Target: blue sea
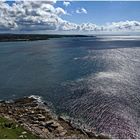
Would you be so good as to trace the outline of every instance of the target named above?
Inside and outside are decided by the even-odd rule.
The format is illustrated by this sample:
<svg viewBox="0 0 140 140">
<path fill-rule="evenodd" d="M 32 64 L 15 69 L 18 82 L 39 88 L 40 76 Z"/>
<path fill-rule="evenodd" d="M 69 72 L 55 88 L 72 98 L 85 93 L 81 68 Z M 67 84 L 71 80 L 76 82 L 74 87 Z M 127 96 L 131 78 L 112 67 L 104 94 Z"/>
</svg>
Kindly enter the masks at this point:
<svg viewBox="0 0 140 140">
<path fill-rule="evenodd" d="M 41 96 L 43 100 L 49 102 L 54 106 L 55 110 L 58 114 L 64 114 L 72 118 L 82 126 L 98 133 L 103 133 L 112 137 L 113 138 L 140 138 L 140 36 L 95 36 L 91 37 L 79 37 L 55 38 L 47 40 L 39 41 L 4 42 L 0 43 L 0 100 L 9 99 L 13 99 L 25 96 L 36 95 Z"/>
</svg>

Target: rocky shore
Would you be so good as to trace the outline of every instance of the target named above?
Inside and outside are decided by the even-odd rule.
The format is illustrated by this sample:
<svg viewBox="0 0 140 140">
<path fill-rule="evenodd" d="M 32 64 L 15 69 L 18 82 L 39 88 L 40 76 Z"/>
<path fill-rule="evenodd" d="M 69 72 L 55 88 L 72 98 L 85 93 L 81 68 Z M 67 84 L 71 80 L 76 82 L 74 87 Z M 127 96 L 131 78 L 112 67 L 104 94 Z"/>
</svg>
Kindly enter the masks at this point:
<svg viewBox="0 0 140 140">
<path fill-rule="evenodd" d="M 14 121 L 24 127 L 24 128 L 40 138 L 50 138 L 48 139 L 55 138 L 78 138 L 82 139 L 82 138 L 86 139 L 91 138 L 91 139 L 95 138 L 98 139 L 103 138 L 107 139 L 109 138 L 101 134 L 100 135 L 96 135 L 92 132 L 85 130 L 80 129 L 73 126 L 70 120 L 68 120 L 61 116 L 57 116 L 53 113 L 51 111 L 47 105 L 46 103 L 41 103 L 37 101 L 38 100 L 32 97 L 24 97 L 24 98 L 13 100 L 15 101 L 1 101 L 0 104 L 0 117 L 5 117 L 9 119 Z"/>
</svg>

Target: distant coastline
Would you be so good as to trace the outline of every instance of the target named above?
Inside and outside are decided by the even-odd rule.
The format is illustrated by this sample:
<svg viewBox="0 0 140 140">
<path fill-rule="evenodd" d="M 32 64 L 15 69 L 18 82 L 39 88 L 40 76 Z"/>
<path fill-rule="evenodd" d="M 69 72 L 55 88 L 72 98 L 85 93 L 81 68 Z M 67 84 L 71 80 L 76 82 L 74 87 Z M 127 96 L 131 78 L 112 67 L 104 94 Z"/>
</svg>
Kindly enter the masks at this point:
<svg viewBox="0 0 140 140">
<path fill-rule="evenodd" d="M 0 42 L 4 42 L 19 41 L 30 41 L 43 40 L 47 40 L 51 38 L 56 38 L 71 37 L 91 37 L 88 35 L 65 35 L 51 34 L 0 34 Z"/>
</svg>

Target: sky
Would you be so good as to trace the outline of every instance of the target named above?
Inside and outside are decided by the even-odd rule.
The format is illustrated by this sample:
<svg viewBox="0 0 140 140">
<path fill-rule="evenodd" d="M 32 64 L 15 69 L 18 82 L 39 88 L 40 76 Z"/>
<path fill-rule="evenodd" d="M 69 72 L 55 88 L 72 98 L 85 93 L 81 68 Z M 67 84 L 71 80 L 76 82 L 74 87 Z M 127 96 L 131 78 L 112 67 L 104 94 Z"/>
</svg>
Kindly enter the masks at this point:
<svg viewBox="0 0 140 140">
<path fill-rule="evenodd" d="M 138 1 L 133 2 L 131 1 L 122 1 L 124 2 L 116 1 L 112 2 L 108 1 L 87 1 L 89 2 L 83 1 L 73 1 L 70 6 L 66 7 L 66 11 L 67 9 L 68 13 L 72 13 L 73 10 L 73 14 L 70 16 L 65 16 L 65 19 L 70 21 L 73 22 L 78 23 L 91 22 L 96 24 L 103 25 L 109 22 L 116 22 L 130 20 L 140 20 L 140 2 Z M 75 12 L 74 11 L 79 8 L 83 8 L 82 7 L 86 9 L 87 10 L 87 14 L 78 14 Z M 62 6 L 60 7 L 65 8 L 62 1 L 61 3 L 60 1 L 55 4 L 58 6 Z"/>
<path fill-rule="evenodd" d="M 114 32 L 140 32 L 140 1 L 73 1 L 69 0 L 65 1 L 50 0 L 42 1 L 31 1 L 26 0 L 22 1 L 10 1 L 0 0 L 0 33 L 6 32 L 15 33 L 72 33 L 91 33 Z"/>
</svg>

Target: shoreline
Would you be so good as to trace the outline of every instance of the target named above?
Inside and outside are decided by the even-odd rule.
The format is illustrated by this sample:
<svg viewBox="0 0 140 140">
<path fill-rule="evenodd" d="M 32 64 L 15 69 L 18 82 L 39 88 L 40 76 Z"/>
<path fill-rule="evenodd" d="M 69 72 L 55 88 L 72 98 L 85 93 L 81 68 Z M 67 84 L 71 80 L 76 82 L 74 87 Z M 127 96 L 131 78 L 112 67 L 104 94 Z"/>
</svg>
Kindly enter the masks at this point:
<svg viewBox="0 0 140 140">
<path fill-rule="evenodd" d="M 44 102 L 38 99 L 34 96 L 29 96 L 31 97 L 25 97 L 13 100 L 14 101 L 0 101 L 0 117 L 8 118 L 9 119 L 14 121 L 18 124 L 20 124 L 24 128 L 40 138 L 50 139 L 57 138 L 73 139 L 77 138 L 82 139 L 107 139 L 110 137 L 108 137 L 103 134 L 98 135 L 95 133 L 85 129 L 79 128 L 74 125 L 73 124 L 70 119 L 66 119 L 66 117 L 61 116 L 57 116 L 57 114 L 53 113 L 50 109 L 46 102 Z"/>
<path fill-rule="evenodd" d="M 0 34 L 0 42 L 12 42 L 27 41 L 32 41 L 43 40 L 47 40 L 53 38 L 58 38 L 71 37 L 75 37 L 73 38 L 78 37 L 93 37 L 95 36 L 87 35 L 77 35 L 79 34 L 75 35 L 77 34 L 73 35 L 65 35 L 61 34 L 63 35 L 59 34 Z"/>
</svg>

